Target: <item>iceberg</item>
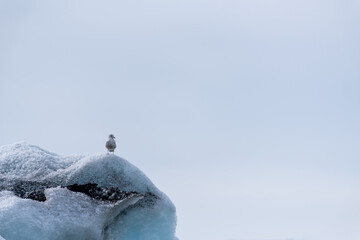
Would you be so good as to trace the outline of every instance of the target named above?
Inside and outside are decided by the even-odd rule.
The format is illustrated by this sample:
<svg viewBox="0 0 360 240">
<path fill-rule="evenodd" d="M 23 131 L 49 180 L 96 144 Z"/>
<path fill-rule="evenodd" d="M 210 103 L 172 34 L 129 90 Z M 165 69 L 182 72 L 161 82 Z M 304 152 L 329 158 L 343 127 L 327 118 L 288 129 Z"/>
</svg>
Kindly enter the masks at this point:
<svg viewBox="0 0 360 240">
<path fill-rule="evenodd" d="M 44 150 L 36 146 L 21 142 L 0 147 L 0 240 L 34 240 L 58 240 L 62 239 L 75 240 L 136 240 L 175 240 L 176 220 L 176 211 L 175 207 L 168 197 L 156 187 L 142 171 L 124 159 L 112 154 L 61 156 Z"/>
</svg>

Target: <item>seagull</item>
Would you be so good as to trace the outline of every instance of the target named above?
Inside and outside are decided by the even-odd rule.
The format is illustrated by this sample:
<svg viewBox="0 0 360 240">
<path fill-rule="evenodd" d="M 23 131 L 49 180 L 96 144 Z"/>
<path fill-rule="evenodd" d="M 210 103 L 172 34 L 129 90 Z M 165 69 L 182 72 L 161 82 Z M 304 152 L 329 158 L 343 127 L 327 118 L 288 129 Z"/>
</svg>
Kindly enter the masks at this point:
<svg viewBox="0 0 360 240">
<path fill-rule="evenodd" d="M 108 152 L 114 152 L 114 151 L 116 147 L 116 143 L 114 139 L 115 139 L 114 135 L 112 134 L 109 135 L 109 139 L 106 143 L 106 147 L 108 150 Z"/>
</svg>

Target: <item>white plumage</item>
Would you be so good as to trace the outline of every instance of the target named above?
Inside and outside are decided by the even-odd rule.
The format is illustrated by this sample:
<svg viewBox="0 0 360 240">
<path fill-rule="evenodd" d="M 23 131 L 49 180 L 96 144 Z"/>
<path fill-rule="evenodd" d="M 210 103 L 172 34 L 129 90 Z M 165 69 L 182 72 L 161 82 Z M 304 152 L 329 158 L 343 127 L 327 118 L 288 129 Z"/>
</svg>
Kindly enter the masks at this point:
<svg viewBox="0 0 360 240">
<path fill-rule="evenodd" d="M 116 144 L 114 135 L 112 134 L 109 135 L 109 139 L 106 143 L 106 148 L 107 148 L 109 152 L 114 152 L 115 148 L 116 148 Z"/>
</svg>

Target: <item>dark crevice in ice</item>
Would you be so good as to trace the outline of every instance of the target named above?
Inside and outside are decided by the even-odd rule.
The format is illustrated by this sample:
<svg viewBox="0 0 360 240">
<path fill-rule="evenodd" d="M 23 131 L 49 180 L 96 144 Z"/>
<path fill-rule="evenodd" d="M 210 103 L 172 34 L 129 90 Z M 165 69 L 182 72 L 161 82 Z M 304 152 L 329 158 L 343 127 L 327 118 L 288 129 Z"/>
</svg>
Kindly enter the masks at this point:
<svg viewBox="0 0 360 240">
<path fill-rule="evenodd" d="M 49 182 L 31 181 L 18 180 L 14 181 L 5 181 L 2 179 L 0 179 L 0 191 L 6 190 L 11 191 L 17 196 L 26 199 L 30 199 L 43 202 L 46 201 L 46 197 L 44 191 L 48 188 L 58 187 L 58 184 Z M 115 202 L 134 196 L 134 195 L 143 196 L 143 194 L 133 191 L 128 192 L 119 190 L 117 187 L 100 187 L 95 183 L 90 183 L 86 184 L 76 184 L 65 186 L 60 186 L 74 192 L 79 192 L 87 195 L 94 199 L 104 201 Z"/>
<path fill-rule="evenodd" d="M 93 198 L 98 200 L 115 202 L 121 200 L 128 198 L 132 196 L 137 195 L 141 196 L 143 194 L 133 191 L 128 192 L 124 191 L 120 191 L 117 187 L 98 187 L 98 185 L 94 183 L 89 183 L 87 184 L 79 185 L 77 184 L 66 186 L 66 188 L 72 191 L 76 192 L 80 192 L 85 194 Z"/>
<path fill-rule="evenodd" d="M 57 184 L 48 182 L 29 181 L 21 180 L 16 180 L 14 181 L 9 181 L 4 184 L 0 187 L 0 190 L 6 190 L 11 191 L 17 196 L 21 198 L 28 199 L 44 202 L 42 201 L 46 201 L 45 192 L 44 194 L 45 189 L 55 187 L 57 187 Z"/>
</svg>

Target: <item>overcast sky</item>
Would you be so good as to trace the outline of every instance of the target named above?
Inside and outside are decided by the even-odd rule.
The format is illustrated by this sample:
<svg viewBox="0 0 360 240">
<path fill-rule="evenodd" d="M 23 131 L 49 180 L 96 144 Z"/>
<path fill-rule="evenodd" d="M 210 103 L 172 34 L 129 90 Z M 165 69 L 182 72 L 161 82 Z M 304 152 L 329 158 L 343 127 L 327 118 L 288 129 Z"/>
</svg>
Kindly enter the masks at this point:
<svg viewBox="0 0 360 240">
<path fill-rule="evenodd" d="M 116 154 L 127 159 L 146 173 L 155 184 L 171 198 L 177 208 L 178 221 L 177 236 L 182 240 L 360 240 L 360 109 L 360 0 L 218 0 L 84 1 L 36 1 L 0 0 L 0 146 L 22 140 L 61 155 L 104 152 L 108 134 L 113 133 L 117 138 L 118 147 Z"/>
</svg>

